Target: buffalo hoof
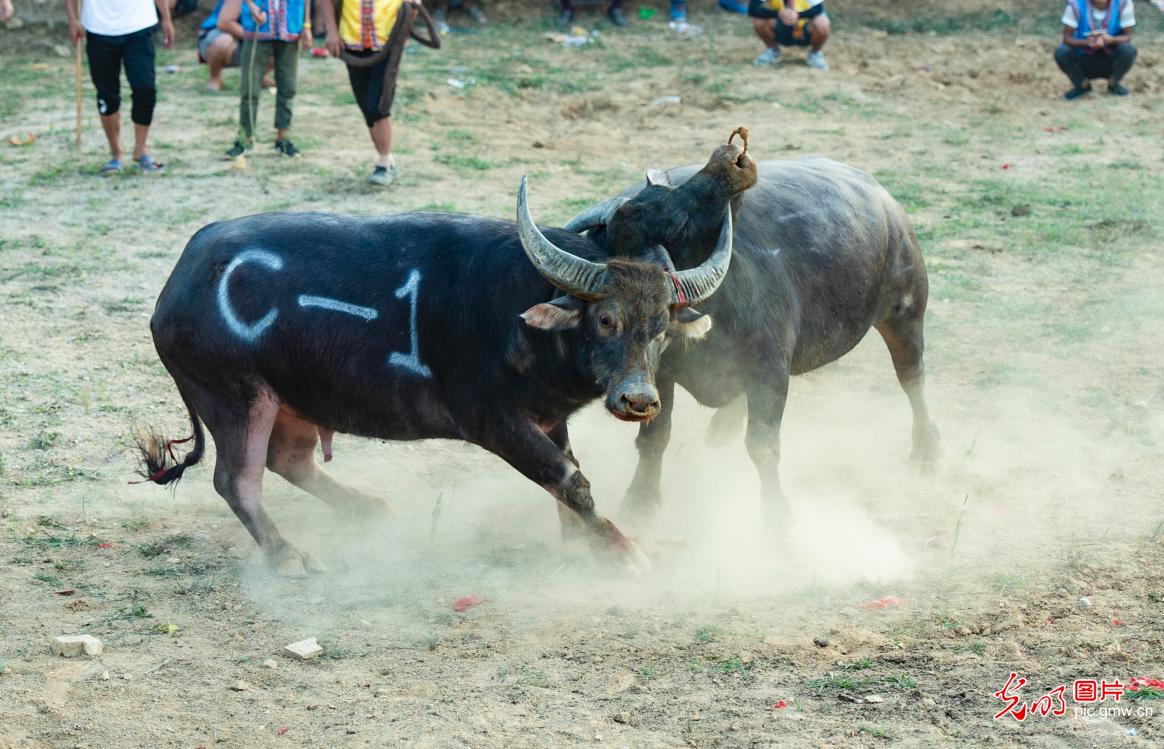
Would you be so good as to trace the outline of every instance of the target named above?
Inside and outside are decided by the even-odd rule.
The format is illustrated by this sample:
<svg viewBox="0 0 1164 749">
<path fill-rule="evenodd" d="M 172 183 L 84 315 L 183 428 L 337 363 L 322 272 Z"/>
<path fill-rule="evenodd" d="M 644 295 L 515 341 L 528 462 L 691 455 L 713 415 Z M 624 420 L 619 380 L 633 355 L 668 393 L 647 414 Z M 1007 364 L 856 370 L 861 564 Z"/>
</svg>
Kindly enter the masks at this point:
<svg viewBox="0 0 1164 749">
<path fill-rule="evenodd" d="M 608 547 L 616 556 L 629 573 L 636 575 L 643 575 L 649 573 L 652 567 L 651 563 L 645 554 L 610 521 L 603 519 L 604 526 L 602 534 Z"/>
<path fill-rule="evenodd" d="M 279 576 L 290 578 L 305 578 L 310 573 L 318 574 L 326 572 L 326 567 L 316 556 L 308 552 L 300 552 L 287 544 L 271 558 L 271 565 Z"/>
<path fill-rule="evenodd" d="M 911 462 L 919 473 L 926 476 L 931 476 L 937 473 L 942 461 L 942 451 L 936 439 L 931 441 L 927 441 L 920 444 L 915 444 L 910 457 Z"/>
</svg>

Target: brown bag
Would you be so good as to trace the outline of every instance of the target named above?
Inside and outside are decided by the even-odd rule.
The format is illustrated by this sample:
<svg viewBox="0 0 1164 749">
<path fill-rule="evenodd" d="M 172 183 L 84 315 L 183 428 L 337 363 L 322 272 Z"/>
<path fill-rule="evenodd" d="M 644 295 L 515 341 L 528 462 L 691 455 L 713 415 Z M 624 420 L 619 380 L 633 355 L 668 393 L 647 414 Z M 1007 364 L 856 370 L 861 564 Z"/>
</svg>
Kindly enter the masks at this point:
<svg viewBox="0 0 1164 749">
<path fill-rule="evenodd" d="M 396 21 L 385 45 L 374 54 L 366 57 L 358 57 L 353 55 L 346 49 L 341 52 L 341 59 L 351 67 L 370 67 L 388 59 L 379 106 L 382 115 L 390 112 L 395 96 L 397 76 L 407 40 L 411 38 L 428 47 L 438 50 L 441 46 L 441 37 L 431 16 L 423 5 L 405 0 L 398 13 Z M 418 14 L 425 23 L 428 33 L 428 39 L 419 35 L 412 29 Z"/>
</svg>

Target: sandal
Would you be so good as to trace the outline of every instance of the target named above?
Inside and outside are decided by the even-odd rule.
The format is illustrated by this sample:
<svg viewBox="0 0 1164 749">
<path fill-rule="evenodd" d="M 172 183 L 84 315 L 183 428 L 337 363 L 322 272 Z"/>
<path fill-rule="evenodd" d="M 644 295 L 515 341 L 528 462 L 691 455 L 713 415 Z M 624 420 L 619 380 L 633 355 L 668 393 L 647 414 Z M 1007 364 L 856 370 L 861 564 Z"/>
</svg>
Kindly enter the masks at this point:
<svg viewBox="0 0 1164 749">
<path fill-rule="evenodd" d="M 122 167 L 120 160 L 116 159 L 111 159 L 100 168 L 100 174 L 105 175 L 111 175 L 119 173 Z"/>
<path fill-rule="evenodd" d="M 164 164 L 157 162 L 149 155 L 145 153 L 138 161 L 141 174 L 146 175 L 159 175 L 164 174 Z"/>
</svg>

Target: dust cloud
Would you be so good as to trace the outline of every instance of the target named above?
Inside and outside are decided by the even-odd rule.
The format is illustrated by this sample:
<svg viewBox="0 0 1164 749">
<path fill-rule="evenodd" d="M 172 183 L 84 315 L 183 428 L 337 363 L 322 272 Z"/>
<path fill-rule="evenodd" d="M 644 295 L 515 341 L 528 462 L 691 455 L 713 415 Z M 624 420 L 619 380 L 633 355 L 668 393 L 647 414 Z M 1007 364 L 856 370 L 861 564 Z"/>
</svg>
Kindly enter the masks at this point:
<svg viewBox="0 0 1164 749">
<path fill-rule="evenodd" d="M 636 463 L 635 427 L 616 421 L 594 404 L 571 422 L 572 442 L 600 507 L 650 555 L 654 569 L 635 577 L 604 556 L 562 541 L 553 500 L 498 459 L 472 446 L 447 442 L 377 444 L 348 438 L 339 443 L 331 471 L 390 499 L 400 516 L 382 528 L 320 521 L 328 511 L 270 477 L 268 502 L 294 511 L 297 520 L 283 524 L 291 540 L 319 554 L 332 568 L 331 575 L 301 584 L 274 580 L 256 562 L 243 579 L 251 595 L 291 619 L 327 628 L 356 617 L 371 624 L 378 619 L 412 643 L 462 595 L 476 594 L 505 607 L 516 620 L 554 610 L 579 618 L 612 608 L 694 610 L 760 601 L 805 601 L 826 598 L 844 607 L 901 590 L 1027 574 L 1107 540 L 1146 537 L 1158 522 L 1159 490 L 1135 482 L 1151 459 L 1163 424 L 1143 402 L 1155 393 L 1127 393 L 1122 404 L 1097 383 L 1096 363 L 1050 347 L 1008 368 L 948 366 L 938 345 L 930 356 L 929 391 L 932 411 L 943 433 L 944 462 L 933 475 L 923 475 L 909 462 L 911 414 L 881 341 L 874 333 L 843 360 L 794 381 L 782 433 L 782 474 L 795 522 L 784 534 L 773 534 L 764 524 L 758 477 L 745 450 L 742 428 L 722 445 L 708 443 L 711 414 L 679 390 L 672 439 L 664 467 L 662 510 L 647 523 L 623 518 L 618 508 Z"/>
</svg>

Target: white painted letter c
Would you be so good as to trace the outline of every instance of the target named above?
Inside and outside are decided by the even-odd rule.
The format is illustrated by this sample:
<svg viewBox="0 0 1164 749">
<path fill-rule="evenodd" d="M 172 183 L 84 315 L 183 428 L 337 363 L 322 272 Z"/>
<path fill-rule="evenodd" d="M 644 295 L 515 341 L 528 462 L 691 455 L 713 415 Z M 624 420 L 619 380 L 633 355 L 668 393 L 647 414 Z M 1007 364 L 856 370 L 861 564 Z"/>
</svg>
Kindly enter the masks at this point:
<svg viewBox="0 0 1164 749">
<path fill-rule="evenodd" d="M 244 323 L 235 313 L 229 298 L 229 283 L 231 275 L 240 265 L 250 262 L 259 263 L 274 271 L 282 270 L 283 262 L 279 256 L 263 250 L 250 249 L 238 254 L 227 266 L 219 281 L 217 296 L 220 312 L 229 329 L 238 337 L 248 342 L 252 342 L 272 325 L 278 315 L 278 309 L 270 309 L 261 319 L 251 324 Z"/>
</svg>

